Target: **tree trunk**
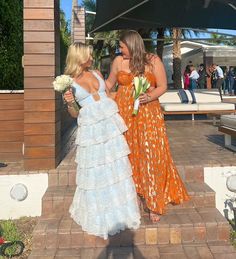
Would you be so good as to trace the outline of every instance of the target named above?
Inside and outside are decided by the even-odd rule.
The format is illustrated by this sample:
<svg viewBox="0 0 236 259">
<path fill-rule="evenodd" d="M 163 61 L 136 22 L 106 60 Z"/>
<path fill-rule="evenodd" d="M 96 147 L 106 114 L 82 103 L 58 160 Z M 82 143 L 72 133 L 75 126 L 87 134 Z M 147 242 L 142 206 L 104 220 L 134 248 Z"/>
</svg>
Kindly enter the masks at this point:
<svg viewBox="0 0 236 259">
<path fill-rule="evenodd" d="M 115 59 L 116 55 L 116 48 L 109 45 L 108 46 L 108 50 L 110 55 L 111 61 L 112 63 L 114 59 Z"/>
<path fill-rule="evenodd" d="M 182 88 L 182 83 L 181 79 L 182 75 L 181 70 L 181 47 L 180 40 L 177 39 L 181 37 L 181 29 L 177 28 L 173 28 L 173 75 L 174 87 L 175 89 Z"/>
<path fill-rule="evenodd" d="M 160 41 L 157 41 L 156 53 L 162 61 L 164 46 L 164 36 L 165 28 L 158 28 L 157 31 L 158 32 L 157 39 L 160 39 Z"/>
</svg>

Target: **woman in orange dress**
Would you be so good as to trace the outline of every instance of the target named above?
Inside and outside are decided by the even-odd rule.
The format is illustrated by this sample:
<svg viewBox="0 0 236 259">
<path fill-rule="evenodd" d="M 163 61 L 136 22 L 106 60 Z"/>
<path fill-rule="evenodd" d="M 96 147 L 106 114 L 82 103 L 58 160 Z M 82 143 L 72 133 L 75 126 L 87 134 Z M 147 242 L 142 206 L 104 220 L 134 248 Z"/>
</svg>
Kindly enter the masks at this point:
<svg viewBox="0 0 236 259">
<path fill-rule="evenodd" d="M 163 64 L 156 55 L 146 53 L 143 41 L 140 35 L 135 31 L 125 31 L 120 39 L 120 49 L 122 56 L 117 56 L 113 62 L 111 72 L 106 82 L 108 88 L 111 89 L 117 82 L 119 85 L 116 97 L 116 101 L 118 105 L 120 113 L 126 123 L 128 130 L 125 134 L 128 143 L 131 150 L 130 159 L 133 172 L 133 177 L 138 195 L 145 201 L 145 207 L 149 208 L 150 218 L 154 223 L 160 220 L 159 216 L 165 212 L 165 207 L 167 203 L 179 204 L 189 199 L 187 192 L 182 182 L 172 159 L 169 146 L 164 119 L 158 99 L 167 89 L 167 83 L 165 70 Z M 142 94 L 139 98 L 140 102 L 139 110 L 136 116 L 132 115 L 134 103 L 133 90 L 134 92 L 133 80 L 134 76 L 138 76 L 143 74 L 150 83 L 151 86 L 146 93 Z"/>
</svg>

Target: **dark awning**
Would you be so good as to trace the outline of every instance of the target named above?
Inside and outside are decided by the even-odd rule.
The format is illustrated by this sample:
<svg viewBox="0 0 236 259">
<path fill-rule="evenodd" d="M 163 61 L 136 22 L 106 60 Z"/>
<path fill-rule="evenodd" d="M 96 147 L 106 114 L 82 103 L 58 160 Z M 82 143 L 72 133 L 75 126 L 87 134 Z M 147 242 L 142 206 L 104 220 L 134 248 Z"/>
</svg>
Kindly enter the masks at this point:
<svg viewBox="0 0 236 259">
<path fill-rule="evenodd" d="M 95 21 L 93 27 L 93 31 L 106 31 L 120 29 L 154 28 L 163 27 L 197 28 L 208 28 L 231 29 L 236 29 L 236 0 L 112 0 L 97 0 L 96 15 Z"/>
</svg>

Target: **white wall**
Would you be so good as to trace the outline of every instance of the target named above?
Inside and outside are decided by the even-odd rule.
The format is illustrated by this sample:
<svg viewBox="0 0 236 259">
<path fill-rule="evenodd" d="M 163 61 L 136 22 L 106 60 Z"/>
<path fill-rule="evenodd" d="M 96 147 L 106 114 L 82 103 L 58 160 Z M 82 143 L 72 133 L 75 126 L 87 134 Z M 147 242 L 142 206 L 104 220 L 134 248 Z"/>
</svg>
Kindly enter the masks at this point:
<svg viewBox="0 0 236 259">
<path fill-rule="evenodd" d="M 231 192 L 227 189 L 226 182 L 228 176 L 232 175 L 236 175 L 236 166 L 231 166 L 233 167 L 208 167 L 204 168 L 204 179 L 205 183 L 209 185 L 216 193 L 216 205 L 217 209 L 221 212 L 222 215 L 224 215 L 224 210 L 227 210 L 229 214 L 229 218 L 231 219 L 233 218 L 233 214 L 228 205 L 225 204 L 226 201 L 230 199 L 236 200 L 236 193 L 232 192 Z M 233 205 L 236 206 L 236 202 L 234 202 Z"/>
<path fill-rule="evenodd" d="M 41 214 L 42 202 L 42 198 L 47 189 L 48 185 L 48 174 L 31 174 L 27 175 L 4 175 L 0 176 L 0 219 L 15 219 L 19 218 L 23 216 L 40 216 Z M 28 190 L 28 195 L 26 199 L 22 201 L 17 201 L 11 198 L 10 193 L 12 187 L 19 183 L 24 184 Z"/>
</svg>

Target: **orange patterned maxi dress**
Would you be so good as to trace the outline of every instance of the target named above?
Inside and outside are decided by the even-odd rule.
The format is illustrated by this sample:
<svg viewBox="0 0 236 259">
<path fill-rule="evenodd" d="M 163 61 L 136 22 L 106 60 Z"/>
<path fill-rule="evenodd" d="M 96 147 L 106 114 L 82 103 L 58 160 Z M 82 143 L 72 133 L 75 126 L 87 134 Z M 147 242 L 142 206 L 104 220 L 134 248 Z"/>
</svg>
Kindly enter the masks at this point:
<svg viewBox="0 0 236 259">
<path fill-rule="evenodd" d="M 165 211 L 165 205 L 168 203 L 178 204 L 190 199 L 174 164 L 170 151 L 163 114 L 158 100 L 142 105 L 140 105 L 138 115 L 134 117 L 132 114 L 134 101 L 132 93 L 133 93 L 133 86 L 132 82 L 133 78 L 133 74 L 123 71 L 118 71 L 117 79 L 119 86 L 116 98 L 120 113 L 126 123 L 128 130 L 125 134 L 128 143 L 131 150 L 130 159 L 133 172 L 133 178 L 136 186 L 136 190 L 139 195 L 145 198 L 147 206 L 150 210 L 159 214 L 163 214 Z M 152 86 L 155 86 L 155 79 L 153 73 L 147 72 L 144 74 Z"/>
</svg>

